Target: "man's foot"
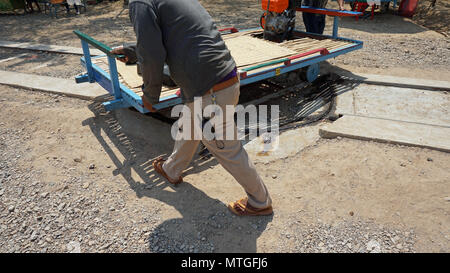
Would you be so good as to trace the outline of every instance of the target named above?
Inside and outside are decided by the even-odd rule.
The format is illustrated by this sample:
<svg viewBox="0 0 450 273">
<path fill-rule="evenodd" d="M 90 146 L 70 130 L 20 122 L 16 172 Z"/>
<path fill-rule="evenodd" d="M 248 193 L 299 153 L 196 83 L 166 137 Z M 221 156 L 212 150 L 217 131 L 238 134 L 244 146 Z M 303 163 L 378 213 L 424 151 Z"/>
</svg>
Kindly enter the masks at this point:
<svg viewBox="0 0 450 273">
<path fill-rule="evenodd" d="M 169 182 L 172 184 L 176 185 L 182 183 L 183 181 L 182 177 L 181 176 L 176 180 L 171 179 L 166 173 L 162 167 L 162 166 L 165 161 L 163 158 L 156 158 L 158 159 L 154 160 L 152 164 L 155 170 L 161 175 Z"/>
<path fill-rule="evenodd" d="M 272 206 L 265 208 L 260 209 L 252 207 L 248 202 L 248 197 L 246 197 L 234 202 L 228 203 L 228 207 L 231 212 L 239 216 L 258 216 L 269 215 L 273 214 L 273 211 Z"/>
</svg>

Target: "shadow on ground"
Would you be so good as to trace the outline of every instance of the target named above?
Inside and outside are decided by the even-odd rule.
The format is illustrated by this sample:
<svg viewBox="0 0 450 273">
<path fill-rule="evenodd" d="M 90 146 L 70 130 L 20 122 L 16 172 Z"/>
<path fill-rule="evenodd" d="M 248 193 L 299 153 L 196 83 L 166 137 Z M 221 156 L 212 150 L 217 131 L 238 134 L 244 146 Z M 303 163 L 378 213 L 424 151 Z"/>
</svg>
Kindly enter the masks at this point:
<svg viewBox="0 0 450 273">
<path fill-rule="evenodd" d="M 159 156 L 167 157 L 172 150 L 173 143 L 170 133 L 170 125 L 150 117 L 128 109 L 106 112 L 100 103 L 94 103 L 88 106 L 95 116 L 84 121 L 82 126 L 89 126 L 98 141 L 115 164 L 114 175 L 121 175 L 135 192 L 138 198 L 150 198 L 158 200 L 174 208 L 181 214 L 181 218 L 174 218 L 165 221 L 150 234 L 149 243 L 149 251 L 156 252 L 256 252 L 256 241 L 271 220 L 273 216 L 253 218 L 240 218 L 232 217 L 225 204 L 218 200 L 210 197 L 204 192 L 186 182 L 177 186 L 173 186 L 161 178 L 154 170 L 152 166 L 152 161 Z M 216 164 L 215 159 L 203 160 L 197 157 L 184 174 L 193 174 L 201 172 Z M 204 181 L 210 183 L 215 181 Z"/>
<path fill-rule="evenodd" d="M 173 146 L 173 141 L 170 133 L 171 129 L 171 120 L 164 116 L 147 115 L 128 109 L 123 109 L 107 112 L 100 103 L 94 103 L 88 106 L 95 116 L 84 121 L 82 126 L 88 126 L 98 141 L 114 163 L 115 167 L 113 174 L 122 176 L 135 192 L 138 198 L 152 198 L 172 207 L 181 214 L 181 218 L 173 218 L 165 221 L 152 231 L 149 238 L 149 250 L 155 252 L 256 252 L 258 238 L 272 220 L 272 216 L 243 218 L 232 216 L 224 203 L 211 197 L 188 182 L 173 186 L 160 177 L 154 170 L 152 163 L 154 159 L 161 156 L 166 157 L 171 153 Z M 327 75 L 324 82 L 319 82 L 308 89 L 308 93 L 304 90 L 298 90 L 299 99 L 291 98 L 298 112 L 305 118 L 327 104 L 331 104 L 327 114 L 333 110 L 332 101 L 335 96 L 353 89 L 355 85 L 344 81 L 332 81 L 332 85 L 327 84 Z M 183 176 L 202 172 L 217 164 L 214 158 L 204 159 L 197 155 Z M 243 89 L 240 104 L 243 98 L 250 99 L 258 94 L 262 96 L 260 90 L 247 90 Z M 324 72 L 339 68 L 325 64 Z M 290 111 L 287 107 L 280 106 L 281 111 Z M 213 183 L 216 181 L 209 181 L 207 177 L 204 182 Z M 249 95 L 256 91 L 255 95 Z"/>
<path fill-rule="evenodd" d="M 341 28 L 350 29 L 371 33 L 401 34 L 413 34 L 428 31 L 428 29 L 416 24 L 410 20 L 406 18 L 401 16 L 395 15 L 393 11 L 386 13 L 376 13 L 373 19 L 368 18 L 360 19 L 357 21 L 352 17 L 344 17 L 340 18 L 340 23 L 339 25 Z"/>
</svg>

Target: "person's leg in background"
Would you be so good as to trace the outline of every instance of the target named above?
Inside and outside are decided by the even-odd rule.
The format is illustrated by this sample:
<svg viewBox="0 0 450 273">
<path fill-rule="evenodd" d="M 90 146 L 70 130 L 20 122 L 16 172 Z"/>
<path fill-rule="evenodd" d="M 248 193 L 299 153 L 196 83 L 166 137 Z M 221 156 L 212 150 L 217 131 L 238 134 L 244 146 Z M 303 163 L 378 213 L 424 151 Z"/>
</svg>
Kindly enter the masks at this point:
<svg viewBox="0 0 450 273">
<path fill-rule="evenodd" d="M 66 9 L 67 13 L 70 13 L 70 7 L 68 3 L 66 2 L 65 1 L 64 5 Z"/>
<path fill-rule="evenodd" d="M 326 19 L 326 15 L 310 13 L 303 12 L 302 15 L 304 24 L 307 32 L 309 32 L 319 34 L 323 34 L 324 29 L 325 27 Z M 309 6 L 317 8 L 325 8 L 326 4 L 327 4 L 327 0 L 303 0 L 302 5 L 305 6 Z"/>
<path fill-rule="evenodd" d="M 37 0 L 33 0 L 33 1 L 36 5 L 39 12 L 41 12 L 41 9 L 39 4 Z"/>
<path fill-rule="evenodd" d="M 76 12 L 76 14 L 80 14 L 81 6 L 82 5 L 81 0 L 67 0 L 65 4 L 64 4 L 66 8 L 68 14 L 69 12 L 70 14 L 70 5 L 73 5 Z"/>
<path fill-rule="evenodd" d="M 326 22 L 326 15 L 320 14 L 315 14 L 317 15 L 316 18 L 317 32 L 315 33 L 322 34 L 323 34 Z M 316 0 L 318 9 L 319 8 L 326 8 L 326 7 L 328 0 Z"/>
<path fill-rule="evenodd" d="M 323 34 L 326 22 L 326 15 L 319 14 L 315 14 L 315 27 L 316 25 L 315 33 L 319 34 Z"/>
<path fill-rule="evenodd" d="M 28 8 L 30 11 L 30 12 L 34 12 L 33 6 L 32 4 L 32 0 L 26 0 L 25 3 Z"/>
</svg>

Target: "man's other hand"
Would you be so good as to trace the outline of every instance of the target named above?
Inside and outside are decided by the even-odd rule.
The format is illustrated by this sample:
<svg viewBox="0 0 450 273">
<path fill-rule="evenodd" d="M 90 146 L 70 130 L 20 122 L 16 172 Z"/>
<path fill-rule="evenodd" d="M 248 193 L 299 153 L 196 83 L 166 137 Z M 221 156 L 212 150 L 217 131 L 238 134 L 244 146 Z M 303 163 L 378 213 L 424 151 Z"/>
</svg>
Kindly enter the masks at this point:
<svg viewBox="0 0 450 273">
<path fill-rule="evenodd" d="M 338 0 L 339 10 L 344 11 L 346 10 L 344 6 L 345 2 L 344 4 L 344 0 Z"/>
<path fill-rule="evenodd" d="M 124 47 L 122 46 L 117 46 L 119 47 L 114 47 L 111 51 L 112 54 L 118 55 L 122 55 L 125 57 L 119 58 L 117 57 L 118 60 L 122 62 L 127 63 L 129 60 L 128 56 L 125 54 Z"/>
<path fill-rule="evenodd" d="M 157 110 L 152 107 L 152 104 L 147 101 L 144 96 L 141 96 L 141 97 L 143 104 L 144 107 L 151 112 L 156 112 Z"/>
</svg>

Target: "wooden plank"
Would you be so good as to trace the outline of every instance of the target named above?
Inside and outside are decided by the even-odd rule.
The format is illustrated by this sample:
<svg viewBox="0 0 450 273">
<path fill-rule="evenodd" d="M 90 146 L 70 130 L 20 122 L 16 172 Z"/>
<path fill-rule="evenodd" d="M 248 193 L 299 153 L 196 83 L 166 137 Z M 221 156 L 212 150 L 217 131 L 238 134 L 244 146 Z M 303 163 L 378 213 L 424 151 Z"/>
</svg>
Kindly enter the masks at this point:
<svg viewBox="0 0 450 273">
<path fill-rule="evenodd" d="M 99 85 L 95 84 L 91 84 L 88 82 L 78 84 L 72 79 L 66 79 L 30 74 L 8 71 L 4 71 L 0 70 L 0 84 L 3 84 L 28 89 L 41 91 L 55 94 L 64 95 L 70 97 L 74 97 L 87 100 L 104 101 L 108 92 Z"/>
<path fill-rule="evenodd" d="M 60 53 L 67 54 L 84 55 L 83 54 L 82 48 L 54 45 L 40 44 L 36 43 L 22 42 L 4 41 L 0 41 L 0 47 L 11 48 L 16 48 L 29 50 L 40 51 Z M 97 55 L 101 55 L 103 54 L 100 50 L 94 49 L 90 49 L 91 56 Z"/>
<path fill-rule="evenodd" d="M 133 88 L 142 86 L 143 82 L 142 77 L 138 75 L 137 70 L 137 65 L 127 65 L 124 63 L 120 61 L 116 62 L 119 75 L 121 76 L 123 80 L 127 85 L 129 87 Z"/>
<path fill-rule="evenodd" d="M 129 72 L 130 73 L 134 73 L 136 77 L 138 77 L 140 82 L 141 83 L 137 83 L 137 78 L 136 79 L 136 84 L 135 82 L 134 87 L 127 82 L 126 81 L 120 72 L 119 73 L 119 82 L 124 85 L 128 87 L 130 90 L 139 95 L 142 95 L 142 91 L 141 88 L 142 84 L 142 80 L 140 77 L 134 69 L 136 69 L 136 66 L 128 66 L 124 65 Z M 92 62 L 98 66 L 106 72 L 109 73 L 109 69 L 107 57 L 105 56 L 106 57 L 101 57 L 92 59 Z M 163 86 L 161 92 L 161 93 L 165 95 L 168 94 L 174 94 L 178 89 L 178 87 L 172 88 L 174 87 L 171 87 Z M 119 62 L 115 62 L 117 63 L 118 71 L 120 66 L 123 63 Z"/>
<path fill-rule="evenodd" d="M 247 36 L 253 36 L 259 34 L 260 34 L 264 31 L 262 29 L 258 29 L 256 30 L 246 31 L 242 31 L 234 33 L 222 35 L 222 39 L 225 40 L 237 37 L 249 35 Z"/>
<path fill-rule="evenodd" d="M 450 152 L 450 128 L 448 127 L 429 125 L 418 123 L 384 119 L 345 115 L 333 123 L 324 127 L 319 130 L 321 137 L 328 138 L 334 138 L 338 136 L 364 140 L 370 140 L 380 142 L 427 148 L 446 152 Z"/>
<path fill-rule="evenodd" d="M 329 42 L 324 41 L 324 42 L 312 44 L 307 45 L 303 46 L 290 47 L 290 49 L 294 50 L 298 52 L 302 52 L 309 51 L 315 49 L 321 48 L 325 48 L 329 50 L 337 48 L 342 47 L 349 44 L 350 43 L 342 43 L 331 41 L 327 41 Z"/>
<path fill-rule="evenodd" d="M 287 48 L 268 42 L 264 40 L 252 37 L 246 36 L 241 36 L 226 40 L 225 42 L 233 57 L 238 67 L 258 63 L 256 62 L 268 61 L 285 57 L 296 54 L 296 52 Z"/>
<path fill-rule="evenodd" d="M 391 86 L 395 86 L 407 88 L 423 89 L 430 90 L 435 90 L 450 91 L 450 81 L 443 81 L 422 79 L 385 75 L 367 74 L 348 72 L 338 72 L 339 75 L 347 80 L 365 83 L 366 84 L 380 85 Z"/>
</svg>

